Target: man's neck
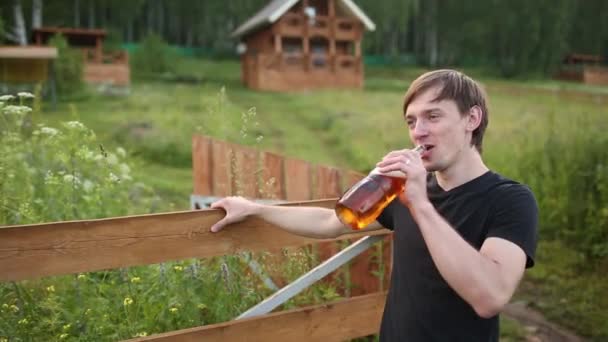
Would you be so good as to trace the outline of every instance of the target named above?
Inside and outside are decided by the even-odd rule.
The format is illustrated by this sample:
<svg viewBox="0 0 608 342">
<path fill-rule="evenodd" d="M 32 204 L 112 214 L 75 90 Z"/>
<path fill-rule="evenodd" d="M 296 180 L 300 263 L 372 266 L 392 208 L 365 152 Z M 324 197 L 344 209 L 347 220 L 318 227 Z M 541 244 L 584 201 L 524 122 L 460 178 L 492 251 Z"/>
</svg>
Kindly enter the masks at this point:
<svg viewBox="0 0 608 342">
<path fill-rule="evenodd" d="M 468 182 L 484 174 L 489 170 L 484 163 L 478 151 L 473 146 L 471 149 L 462 152 L 463 154 L 455 164 L 444 170 L 435 173 L 437 181 L 439 186 L 446 191 L 450 190 Z"/>
</svg>

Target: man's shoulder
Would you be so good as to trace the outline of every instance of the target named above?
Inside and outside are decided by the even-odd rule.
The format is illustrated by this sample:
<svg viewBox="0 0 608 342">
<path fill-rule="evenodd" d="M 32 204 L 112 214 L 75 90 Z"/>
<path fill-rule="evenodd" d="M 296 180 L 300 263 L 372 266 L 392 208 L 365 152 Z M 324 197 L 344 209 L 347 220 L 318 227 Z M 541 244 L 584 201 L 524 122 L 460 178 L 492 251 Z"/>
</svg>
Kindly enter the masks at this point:
<svg viewBox="0 0 608 342">
<path fill-rule="evenodd" d="M 533 195 L 531 188 L 527 185 L 516 180 L 507 177 L 500 174 L 496 172 L 491 171 L 491 184 L 490 189 L 491 191 L 500 195 L 507 195 L 517 193 L 528 193 Z"/>
</svg>

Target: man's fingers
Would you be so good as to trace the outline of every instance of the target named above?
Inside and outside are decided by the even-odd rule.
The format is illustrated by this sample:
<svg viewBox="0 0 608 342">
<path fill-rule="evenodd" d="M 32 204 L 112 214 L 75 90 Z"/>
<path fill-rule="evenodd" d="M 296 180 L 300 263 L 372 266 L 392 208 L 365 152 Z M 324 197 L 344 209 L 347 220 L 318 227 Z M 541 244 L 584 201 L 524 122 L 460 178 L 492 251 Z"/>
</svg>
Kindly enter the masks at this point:
<svg viewBox="0 0 608 342">
<path fill-rule="evenodd" d="M 224 199 L 220 199 L 220 200 L 213 202 L 209 207 L 213 209 L 224 208 L 224 204 L 225 200 Z"/>
<path fill-rule="evenodd" d="M 216 233 L 214 232 L 218 232 L 222 229 L 227 225 L 231 223 L 232 223 L 232 219 L 227 216 L 225 217 L 211 226 L 210 231 Z"/>
</svg>

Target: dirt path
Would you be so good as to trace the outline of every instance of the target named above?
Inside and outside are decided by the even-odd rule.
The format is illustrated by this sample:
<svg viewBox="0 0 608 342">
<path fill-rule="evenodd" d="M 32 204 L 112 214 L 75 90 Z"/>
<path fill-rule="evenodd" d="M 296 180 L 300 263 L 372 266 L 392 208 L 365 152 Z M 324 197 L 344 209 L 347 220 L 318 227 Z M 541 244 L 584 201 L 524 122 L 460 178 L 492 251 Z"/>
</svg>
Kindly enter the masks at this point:
<svg viewBox="0 0 608 342">
<path fill-rule="evenodd" d="M 517 321 L 525 327 L 527 333 L 526 337 L 526 341 L 531 342 L 543 342 L 547 341 L 554 342 L 574 342 L 585 341 L 582 338 L 546 320 L 542 314 L 526 306 L 526 304 L 522 302 L 508 304 L 503 313 L 504 315 Z"/>
</svg>

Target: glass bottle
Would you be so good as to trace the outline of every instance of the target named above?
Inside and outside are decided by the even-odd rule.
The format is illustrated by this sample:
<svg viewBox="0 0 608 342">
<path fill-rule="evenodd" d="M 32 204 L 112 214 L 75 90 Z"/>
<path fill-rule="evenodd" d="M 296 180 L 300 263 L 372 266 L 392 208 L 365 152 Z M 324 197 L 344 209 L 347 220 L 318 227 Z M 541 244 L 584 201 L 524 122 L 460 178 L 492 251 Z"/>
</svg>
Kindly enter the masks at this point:
<svg viewBox="0 0 608 342">
<path fill-rule="evenodd" d="M 375 220 L 386 206 L 398 195 L 404 190 L 406 178 L 400 173 L 396 175 L 384 174 L 380 174 L 375 168 L 370 174 L 350 188 L 338 201 L 335 208 L 336 213 L 339 219 L 354 230 L 362 229 Z M 424 150 L 424 146 L 418 146 L 413 150 L 420 153 Z"/>
</svg>

